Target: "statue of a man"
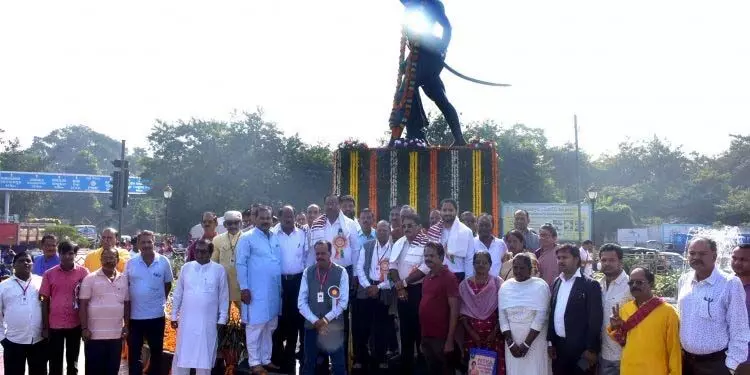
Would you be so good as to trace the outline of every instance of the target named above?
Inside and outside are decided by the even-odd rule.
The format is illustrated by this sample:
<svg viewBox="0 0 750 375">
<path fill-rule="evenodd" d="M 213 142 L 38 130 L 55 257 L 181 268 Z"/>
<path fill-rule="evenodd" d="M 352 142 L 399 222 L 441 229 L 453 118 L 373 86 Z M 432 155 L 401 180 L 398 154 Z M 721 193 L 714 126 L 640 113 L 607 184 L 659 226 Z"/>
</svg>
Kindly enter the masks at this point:
<svg viewBox="0 0 750 375">
<path fill-rule="evenodd" d="M 407 138 L 425 139 L 423 128 L 429 124 L 421 102 L 418 88 L 421 87 L 424 92 L 438 107 L 447 121 L 454 139 L 454 146 L 466 145 L 461 129 L 457 111 L 447 98 L 444 85 L 440 77 L 451 36 L 452 29 L 441 0 L 399 0 L 404 4 L 406 12 L 405 34 L 409 49 L 409 55 L 400 68 L 399 84 L 389 122 L 392 130 L 391 143 L 400 137 L 405 126 L 407 130 Z"/>
</svg>

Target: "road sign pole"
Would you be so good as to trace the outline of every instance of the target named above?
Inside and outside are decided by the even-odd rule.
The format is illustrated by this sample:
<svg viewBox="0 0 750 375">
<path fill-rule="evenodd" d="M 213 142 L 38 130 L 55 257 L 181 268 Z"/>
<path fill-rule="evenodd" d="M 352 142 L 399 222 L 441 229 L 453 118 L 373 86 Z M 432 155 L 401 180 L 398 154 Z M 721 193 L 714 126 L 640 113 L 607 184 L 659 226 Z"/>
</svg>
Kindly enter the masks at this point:
<svg viewBox="0 0 750 375">
<path fill-rule="evenodd" d="M 118 216 L 119 214 L 118 227 L 118 233 L 121 237 L 122 235 L 123 220 L 124 214 L 123 209 L 123 205 L 121 202 L 119 205 L 119 209 Z M 121 150 L 121 156 L 120 160 L 122 160 L 124 165 L 125 158 L 126 146 L 126 141 L 122 139 Z M 126 186 L 124 181 L 125 173 L 121 173 L 120 176 L 120 187 Z M 119 196 L 123 197 L 124 193 Z M 122 168 L 121 170 L 123 172 L 125 171 Z"/>
<path fill-rule="evenodd" d="M 11 221 L 10 220 L 10 193 L 9 191 L 5 191 L 4 198 L 4 218 L 6 223 Z"/>
</svg>

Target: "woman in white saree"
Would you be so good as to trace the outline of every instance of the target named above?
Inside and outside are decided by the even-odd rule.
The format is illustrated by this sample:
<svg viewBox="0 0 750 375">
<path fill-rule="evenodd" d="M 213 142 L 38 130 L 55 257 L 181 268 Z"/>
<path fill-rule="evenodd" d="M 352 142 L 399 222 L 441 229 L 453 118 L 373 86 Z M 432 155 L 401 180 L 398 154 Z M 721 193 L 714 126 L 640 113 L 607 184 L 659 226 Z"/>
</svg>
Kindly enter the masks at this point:
<svg viewBox="0 0 750 375">
<path fill-rule="evenodd" d="M 524 253 L 520 253 L 513 258 L 513 272 L 515 278 L 505 281 L 498 292 L 500 329 L 505 339 L 506 375 L 552 375 L 551 364 L 547 351 L 546 336 L 548 321 L 548 311 L 550 299 L 550 292 L 548 284 L 542 279 L 531 276 L 532 262 L 530 257 Z"/>
</svg>

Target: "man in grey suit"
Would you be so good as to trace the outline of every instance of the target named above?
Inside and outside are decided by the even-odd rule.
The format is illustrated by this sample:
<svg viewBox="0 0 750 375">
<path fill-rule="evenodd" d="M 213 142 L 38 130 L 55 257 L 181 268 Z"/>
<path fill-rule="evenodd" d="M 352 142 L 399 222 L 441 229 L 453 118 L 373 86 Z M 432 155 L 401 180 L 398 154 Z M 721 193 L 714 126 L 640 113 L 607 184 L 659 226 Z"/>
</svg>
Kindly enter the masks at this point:
<svg viewBox="0 0 750 375">
<path fill-rule="evenodd" d="M 354 335 L 354 353 L 357 360 L 352 370 L 369 373 L 368 369 L 375 370 L 384 370 L 388 368 L 386 359 L 387 333 L 394 329 L 389 315 L 389 308 L 394 298 L 390 282 L 388 278 L 389 262 L 392 244 L 390 236 L 391 232 L 391 227 L 389 222 L 383 220 L 376 225 L 376 239 L 364 243 L 360 251 L 356 272 L 359 282 L 356 298 L 360 300 L 361 307 L 355 320 Z M 368 343 L 372 337 L 372 352 L 368 355 Z"/>
</svg>

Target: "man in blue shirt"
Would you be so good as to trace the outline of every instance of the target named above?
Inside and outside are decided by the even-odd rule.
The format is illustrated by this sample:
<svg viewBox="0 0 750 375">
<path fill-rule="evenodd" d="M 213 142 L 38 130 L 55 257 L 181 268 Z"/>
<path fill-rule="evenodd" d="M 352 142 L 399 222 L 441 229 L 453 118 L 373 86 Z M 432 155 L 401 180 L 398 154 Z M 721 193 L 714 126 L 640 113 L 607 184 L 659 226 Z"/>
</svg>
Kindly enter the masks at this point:
<svg viewBox="0 0 750 375">
<path fill-rule="evenodd" d="M 170 263 L 168 259 L 154 251 L 154 232 L 144 231 L 138 235 L 138 247 L 141 253 L 128 261 L 125 270 L 129 283 L 129 291 L 131 310 L 129 325 L 128 345 L 129 351 L 128 362 L 130 375 L 143 375 L 143 370 L 141 360 L 141 353 L 144 337 L 148 341 L 151 355 L 148 375 L 157 375 L 161 373 L 161 364 L 165 323 L 165 315 L 164 310 L 167 297 L 170 293 L 173 276 Z"/>
<path fill-rule="evenodd" d="M 242 235 L 237 246 L 236 260 L 237 276 L 241 291 L 242 311 L 241 316 L 242 322 L 246 324 L 246 342 L 248 354 L 248 363 L 254 373 L 263 371 L 263 366 L 271 365 L 272 345 L 272 335 L 278 324 L 278 318 L 281 313 L 281 251 L 277 235 L 271 230 L 272 218 L 270 207 L 260 206 L 257 210 L 257 214 L 254 228 Z"/>
<path fill-rule="evenodd" d="M 55 266 L 60 264 L 60 259 L 57 253 L 57 239 L 55 235 L 51 234 L 45 234 L 41 240 L 41 247 L 44 254 L 35 257 L 32 269 L 32 273 L 39 276 L 43 276 L 44 272 Z"/>
</svg>

